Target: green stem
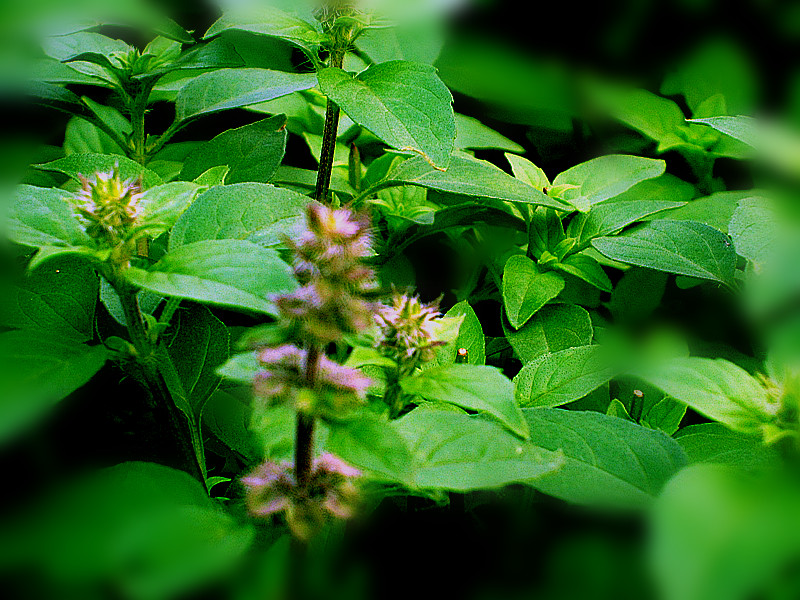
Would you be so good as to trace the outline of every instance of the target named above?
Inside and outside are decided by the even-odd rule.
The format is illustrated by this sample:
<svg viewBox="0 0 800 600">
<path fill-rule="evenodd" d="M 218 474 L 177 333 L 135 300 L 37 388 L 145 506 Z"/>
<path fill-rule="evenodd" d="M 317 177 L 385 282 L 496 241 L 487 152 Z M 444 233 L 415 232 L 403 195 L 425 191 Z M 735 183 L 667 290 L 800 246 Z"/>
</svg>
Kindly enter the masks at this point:
<svg viewBox="0 0 800 600">
<path fill-rule="evenodd" d="M 158 320 L 159 323 L 167 325 L 170 323 L 172 318 L 179 307 L 182 299 L 175 297 L 169 297 L 163 310 Z"/>
<path fill-rule="evenodd" d="M 133 154 L 132 158 L 141 165 L 145 165 L 148 157 L 146 147 L 145 111 L 146 111 L 147 95 L 140 95 L 133 99 L 131 109 L 132 138 L 133 146 Z"/>
</svg>

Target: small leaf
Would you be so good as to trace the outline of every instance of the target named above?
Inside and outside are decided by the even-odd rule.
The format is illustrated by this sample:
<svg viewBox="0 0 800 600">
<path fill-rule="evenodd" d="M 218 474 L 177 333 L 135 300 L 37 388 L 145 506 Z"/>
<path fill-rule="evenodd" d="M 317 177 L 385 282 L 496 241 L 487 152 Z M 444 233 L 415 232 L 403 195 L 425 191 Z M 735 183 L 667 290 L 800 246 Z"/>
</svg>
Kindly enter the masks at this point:
<svg viewBox="0 0 800 600">
<path fill-rule="evenodd" d="M 442 347 L 437 354 L 436 363 L 441 364 L 451 364 L 455 362 L 457 353 L 461 348 L 467 349 L 468 363 L 476 365 L 484 365 L 486 356 L 485 338 L 480 321 L 472 308 L 467 301 L 461 301 L 448 310 L 445 317 L 464 317 L 459 329 L 457 338 L 452 342 Z"/>
<path fill-rule="evenodd" d="M 736 260 L 736 254 L 727 236 L 712 227 L 691 221 L 656 220 L 637 227 L 615 237 L 603 237 L 592 240 L 592 245 L 605 256 L 614 260 L 667 272 L 717 281 L 732 286 Z"/>
<path fill-rule="evenodd" d="M 541 308 L 560 293 L 565 284 L 563 277 L 553 272 L 541 272 L 533 261 L 525 256 L 517 255 L 508 259 L 504 267 L 502 289 L 505 311 L 511 325 L 518 330 Z"/>
<path fill-rule="evenodd" d="M 166 296 L 177 297 L 269 314 L 276 314 L 275 306 L 269 298 L 274 294 L 290 292 L 297 287 L 290 268 L 275 251 L 241 240 L 209 240 L 184 245 L 172 250 L 148 270 L 132 267 L 124 272 L 125 279 L 138 287 Z"/>
<path fill-rule="evenodd" d="M 309 89 L 316 85 L 316 74 L 289 73 L 257 68 L 243 68 L 241 69 L 221 69 L 203 74 L 193 79 L 179 91 L 176 103 L 176 122 L 181 124 L 199 116 L 224 110 L 242 107 L 273 99 L 297 91 Z"/>
<path fill-rule="evenodd" d="M 404 61 L 391 61 L 371 66 L 354 78 L 341 69 L 331 68 L 323 69 L 319 74 L 319 82 L 322 92 L 341 107 L 355 122 L 368 129 L 391 146 L 400 150 L 412 150 L 422 154 L 439 167 L 448 167 L 456 136 L 456 128 L 450 92 L 437 76 L 435 68 L 429 65 Z"/>
<path fill-rule="evenodd" d="M 435 367 L 401 380 L 401 386 L 404 392 L 430 400 L 450 403 L 469 410 L 482 412 L 492 415 L 517 435 L 527 438 L 528 431 L 514 397 L 514 388 L 512 383 L 495 367 L 461 364 L 452 364 Z"/>
<path fill-rule="evenodd" d="M 549 180 L 543 170 L 525 158 L 506 152 L 505 156 L 511 166 L 514 177 L 539 190 L 543 190 L 551 185 Z"/>
<path fill-rule="evenodd" d="M 553 268 L 566 272 L 579 278 L 605 292 L 611 292 L 613 288 L 610 280 L 601 266 L 595 259 L 590 256 L 579 254 L 575 254 L 568 257 L 561 262 L 557 262 L 553 264 Z"/>
<path fill-rule="evenodd" d="M 607 348 L 597 345 L 570 348 L 542 356 L 524 366 L 514 379 L 517 398 L 522 406 L 555 407 L 580 399 L 610 380 L 617 372 Z"/>
</svg>

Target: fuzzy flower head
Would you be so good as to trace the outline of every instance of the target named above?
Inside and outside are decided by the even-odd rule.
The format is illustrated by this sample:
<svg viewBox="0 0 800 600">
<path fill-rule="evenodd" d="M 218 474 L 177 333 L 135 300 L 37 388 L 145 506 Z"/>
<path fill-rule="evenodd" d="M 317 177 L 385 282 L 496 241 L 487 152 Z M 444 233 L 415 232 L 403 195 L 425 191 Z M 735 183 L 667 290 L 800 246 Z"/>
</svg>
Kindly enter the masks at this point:
<svg viewBox="0 0 800 600">
<path fill-rule="evenodd" d="M 289 462 L 278 463 L 267 461 L 241 480 L 246 489 L 247 508 L 254 517 L 267 518 L 276 513 L 284 512 L 289 526 L 293 534 L 300 539 L 309 539 L 330 517 L 346 519 L 353 515 L 359 499 L 358 490 L 353 480 L 361 476 L 361 472 L 332 454 L 327 453 L 315 458 L 307 484 L 301 487 L 296 480 L 293 467 Z"/>
<path fill-rule="evenodd" d="M 362 405 L 368 387 L 372 382 L 358 370 L 342 366 L 324 356 L 320 356 L 314 379 L 310 382 L 307 373 L 308 352 L 290 344 L 261 350 L 258 356 L 261 367 L 254 381 L 254 389 L 256 396 L 268 405 L 290 403 L 299 411 L 329 420 L 335 420 L 345 416 L 352 410 Z"/>
<path fill-rule="evenodd" d="M 375 318 L 381 331 L 381 338 L 378 344 L 383 353 L 406 369 L 412 370 L 423 362 L 433 359 L 436 347 L 444 343 L 436 339 L 438 325 L 441 315 L 436 304 L 423 304 L 418 297 L 405 294 L 395 294 L 390 305 L 382 306 Z"/>
<path fill-rule="evenodd" d="M 77 202 L 76 211 L 86 227 L 87 234 L 96 239 L 114 246 L 123 240 L 127 232 L 136 222 L 141 213 L 140 201 L 142 194 L 141 183 L 137 180 L 123 180 L 116 165 L 111 171 L 95 173 L 91 178 L 80 176 L 82 187 L 76 196 Z"/>
<path fill-rule="evenodd" d="M 318 203 L 311 203 L 307 209 L 306 222 L 306 230 L 299 235 L 297 241 L 287 240 L 295 255 L 295 272 L 302 283 L 321 278 L 355 292 L 367 285 L 374 277 L 373 272 L 362 264 L 363 259 L 370 255 L 371 239 L 369 217 L 365 214 L 357 213 L 347 208 L 334 209 Z"/>
</svg>

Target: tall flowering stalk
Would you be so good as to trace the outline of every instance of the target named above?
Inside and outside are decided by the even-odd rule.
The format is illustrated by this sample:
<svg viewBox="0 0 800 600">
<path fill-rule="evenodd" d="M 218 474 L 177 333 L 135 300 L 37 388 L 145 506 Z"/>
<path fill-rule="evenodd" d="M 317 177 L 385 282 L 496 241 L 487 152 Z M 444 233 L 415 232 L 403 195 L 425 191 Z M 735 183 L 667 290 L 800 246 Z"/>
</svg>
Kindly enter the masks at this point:
<svg viewBox="0 0 800 600">
<path fill-rule="evenodd" d="M 281 511 L 285 513 L 291 530 L 297 539 L 306 540 L 324 524 L 326 515 L 343 518 L 351 514 L 356 499 L 355 488 L 351 480 L 361 474 L 329 453 L 314 460 L 313 437 L 315 420 L 339 421 L 363 404 L 369 380 L 358 371 L 338 364 L 324 355 L 324 347 L 369 326 L 378 307 L 370 298 L 375 294 L 374 273 L 362 263 L 370 251 L 369 218 L 346 208 L 336 209 L 312 202 L 307 209 L 305 230 L 293 241 L 286 240 L 292 251 L 294 272 L 302 287 L 294 292 L 274 298 L 280 314 L 279 328 L 284 332 L 282 343 L 259 349 L 258 356 L 261 368 L 254 381 L 255 396 L 266 405 L 289 404 L 297 413 L 294 464 L 266 462 L 242 480 L 248 491 L 248 505 L 254 516 L 266 516 Z"/>
</svg>

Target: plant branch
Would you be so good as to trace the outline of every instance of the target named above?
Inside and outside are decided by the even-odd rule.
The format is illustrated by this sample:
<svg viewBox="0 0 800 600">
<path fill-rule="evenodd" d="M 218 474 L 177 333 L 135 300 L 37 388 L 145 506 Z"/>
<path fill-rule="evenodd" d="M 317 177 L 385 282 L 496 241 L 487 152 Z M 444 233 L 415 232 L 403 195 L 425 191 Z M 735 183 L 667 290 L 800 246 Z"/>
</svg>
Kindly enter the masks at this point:
<svg viewBox="0 0 800 600">
<path fill-rule="evenodd" d="M 339 106 L 329 98 L 327 101 L 325 123 L 315 190 L 315 200 L 327 204 L 329 200 L 329 189 L 334 159 L 340 112 Z M 342 68 L 347 46 L 336 44 L 331 50 L 329 67 Z"/>
</svg>

